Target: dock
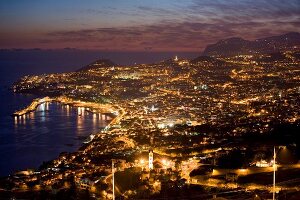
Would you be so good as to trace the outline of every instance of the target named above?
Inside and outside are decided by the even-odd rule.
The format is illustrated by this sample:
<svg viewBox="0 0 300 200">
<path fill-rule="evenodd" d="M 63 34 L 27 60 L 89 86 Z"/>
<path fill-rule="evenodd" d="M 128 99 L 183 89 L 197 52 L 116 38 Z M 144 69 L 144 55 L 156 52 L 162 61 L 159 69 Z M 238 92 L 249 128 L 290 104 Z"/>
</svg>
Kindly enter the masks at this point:
<svg viewBox="0 0 300 200">
<path fill-rule="evenodd" d="M 17 111 L 12 114 L 12 116 L 22 116 L 34 111 L 35 111 L 38 106 L 44 103 L 50 102 L 54 100 L 48 97 L 45 97 L 43 98 L 34 99 L 31 104 L 27 107 L 21 110 Z"/>
</svg>

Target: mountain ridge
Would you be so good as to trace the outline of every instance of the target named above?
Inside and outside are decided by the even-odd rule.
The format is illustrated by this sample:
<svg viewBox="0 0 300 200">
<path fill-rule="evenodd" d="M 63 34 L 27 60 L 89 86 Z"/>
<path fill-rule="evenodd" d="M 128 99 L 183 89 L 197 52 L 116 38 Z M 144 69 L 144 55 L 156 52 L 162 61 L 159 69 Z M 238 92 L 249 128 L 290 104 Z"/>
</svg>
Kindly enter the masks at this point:
<svg viewBox="0 0 300 200">
<path fill-rule="evenodd" d="M 116 64 L 109 59 L 99 59 L 85 66 L 78 69 L 77 72 L 81 72 L 88 71 L 94 69 L 105 67 L 110 67 L 117 66 Z"/>
<path fill-rule="evenodd" d="M 300 48 L 300 32 L 290 32 L 285 34 L 280 35 L 261 38 L 252 41 L 250 40 L 246 40 L 240 37 L 233 37 L 225 39 L 220 40 L 213 44 L 207 45 L 205 49 L 202 53 L 202 55 L 209 56 L 229 56 L 241 54 L 249 54 L 266 53 L 270 53 L 277 52 L 283 50 L 289 50 L 295 48 L 295 47 Z"/>
</svg>

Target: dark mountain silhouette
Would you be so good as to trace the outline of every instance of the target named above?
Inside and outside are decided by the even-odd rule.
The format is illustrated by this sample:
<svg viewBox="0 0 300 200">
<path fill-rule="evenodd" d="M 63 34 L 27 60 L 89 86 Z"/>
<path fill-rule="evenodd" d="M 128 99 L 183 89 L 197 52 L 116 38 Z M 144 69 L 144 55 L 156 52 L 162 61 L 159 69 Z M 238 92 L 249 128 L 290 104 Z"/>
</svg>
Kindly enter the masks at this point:
<svg viewBox="0 0 300 200">
<path fill-rule="evenodd" d="M 203 55 L 216 56 L 228 56 L 242 54 L 270 53 L 272 53 L 284 50 L 290 50 L 296 48 L 300 48 L 300 33 L 296 32 L 291 32 L 286 34 L 277 36 L 268 37 L 251 41 L 247 40 L 237 37 L 221 40 L 214 44 L 208 45 L 204 51 L 203 50 Z"/>
<path fill-rule="evenodd" d="M 100 59 L 92 63 L 77 70 L 78 72 L 81 71 L 86 71 L 90 70 L 95 69 L 106 67 L 112 67 L 117 65 L 110 60 L 108 59 Z"/>
</svg>

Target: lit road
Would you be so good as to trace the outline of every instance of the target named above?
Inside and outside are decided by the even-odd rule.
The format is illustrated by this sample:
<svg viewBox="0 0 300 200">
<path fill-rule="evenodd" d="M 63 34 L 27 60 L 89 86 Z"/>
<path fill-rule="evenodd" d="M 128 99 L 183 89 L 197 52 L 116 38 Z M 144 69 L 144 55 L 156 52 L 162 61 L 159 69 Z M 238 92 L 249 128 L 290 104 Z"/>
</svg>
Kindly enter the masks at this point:
<svg viewBox="0 0 300 200">
<path fill-rule="evenodd" d="M 243 184 L 231 183 L 227 183 L 223 180 L 213 178 L 213 177 L 206 180 L 200 179 L 200 175 L 199 178 L 191 178 L 191 184 L 204 185 L 212 187 L 227 188 L 234 189 L 238 187 L 241 187 L 248 190 L 267 190 L 272 191 L 273 187 L 273 185 L 272 184 L 268 185 L 264 185 L 252 183 Z M 238 169 L 234 170 L 224 169 L 214 169 L 212 175 L 213 176 L 226 175 L 224 174 L 230 173 L 234 173 L 238 175 L 239 176 L 244 176 L 252 174 L 269 173 L 273 172 L 273 167 L 261 167 L 263 168 L 255 167 L 251 167 L 247 169 Z M 292 179 L 285 181 L 277 182 L 276 185 L 276 190 L 283 190 L 287 189 L 292 190 L 290 189 L 300 190 L 300 178 L 294 178 L 296 179 Z M 277 166 L 281 169 L 295 169 L 300 168 L 300 164 L 296 164 L 292 165 L 279 165 Z M 288 187 L 289 183 L 295 186 Z M 299 185 L 297 186 L 294 185 Z"/>
</svg>

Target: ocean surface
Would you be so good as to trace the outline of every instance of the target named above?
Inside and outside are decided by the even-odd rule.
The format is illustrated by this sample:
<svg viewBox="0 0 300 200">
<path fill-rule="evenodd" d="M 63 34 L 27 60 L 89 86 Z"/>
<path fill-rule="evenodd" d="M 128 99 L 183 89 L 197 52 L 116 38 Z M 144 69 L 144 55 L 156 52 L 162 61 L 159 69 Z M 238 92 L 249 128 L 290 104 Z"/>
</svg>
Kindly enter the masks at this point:
<svg viewBox="0 0 300 200">
<path fill-rule="evenodd" d="M 137 63 L 151 63 L 170 58 L 176 55 L 186 58 L 193 58 L 197 56 L 197 53 L 175 53 L 171 52 L 163 53 L 135 52 L 117 52 L 113 53 L 109 52 L 85 51 L 72 50 L 0 50 L 0 177 L 8 175 L 18 170 L 39 167 L 43 161 L 48 161 L 54 159 L 62 152 L 74 152 L 81 146 L 83 141 L 91 134 L 100 131 L 108 122 L 102 117 L 95 117 L 90 114 L 79 116 L 76 108 L 67 107 L 57 103 L 42 104 L 36 111 L 22 118 L 15 118 L 10 115 L 15 111 L 21 109 L 29 105 L 36 96 L 23 94 L 14 94 L 10 89 L 11 85 L 17 80 L 23 76 L 36 74 L 68 72 L 76 70 L 98 59 L 107 58 L 118 64 L 127 65 Z"/>
</svg>

